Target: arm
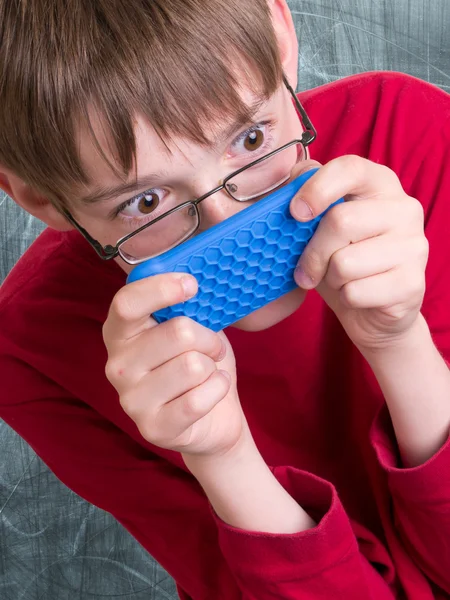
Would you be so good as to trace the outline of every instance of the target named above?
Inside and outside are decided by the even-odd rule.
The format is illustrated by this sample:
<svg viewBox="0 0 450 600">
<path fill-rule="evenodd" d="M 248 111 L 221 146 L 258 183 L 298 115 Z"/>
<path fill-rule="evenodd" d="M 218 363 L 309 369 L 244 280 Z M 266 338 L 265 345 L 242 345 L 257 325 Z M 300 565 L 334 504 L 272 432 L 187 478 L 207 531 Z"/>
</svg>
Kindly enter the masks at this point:
<svg viewBox="0 0 450 600">
<path fill-rule="evenodd" d="M 450 173 L 448 167 L 450 159 L 450 121 L 440 116 L 439 120 L 433 116 L 427 128 L 436 127 L 438 132 L 425 155 L 418 163 L 421 167 L 410 176 L 409 194 L 421 200 L 425 214 L 425 234 L 429 241 L 429 257 L 426 273 L 426 292 L 421 311 L 422 316 L 411 334 L 411 341 L 381 358 L 377 353 L 365 353 L 385 395 L 389 411 L 382 411 L 373 427 L 371 439 L 381 466 L 385 472 L 391 493 L 397 526 L 409 554 L 429 578 L 450 594 L 450 577 L 448 569 L 450 561 L 450 442 L 448 438 L 450 402 L 448 365 L 450 358 L 450 288 L 449 284 L 450 240 L 448 233 L 450 185 Z M 438 98 L 434 95 L 426 100 L 439 115 Z M 445 108 L 449 108 L 448 96 L 445 96 Z M 397 446 L 403 461 L 398 460 Z M 400 377 L 404 387 L 399 386 Z"/>
<path fill-rule="evenodd" d="M 330 493 L 331 485 L 316 480 L 313 500 L 317 511 L 318 497 L 326 506 L 326 523 L 319 528 L 316 536 L 306 539 L 301 535 L 280 536 L 275 534 L 254 536 L 249 532 L 228 527 L 210 514 L 206 498 L 195 480 L 178 467 L 149 452 L 82 403 L 69 398 L 56 398 L 36 401 L 17 412 L 2 408 L 2 414 L 32 446 L 61 481 L 85 499 L 113 515 L 176 580 L 183 597 L 195 600 L 210 597 L 219 589 L 227 600 L 241 598 L 256 600 L 273 599 L 294 600 L 306 598 L 329 600 L 344 594 L 347 599 L 372 598 L 376 600 L 393 600 L 393 596 L 381 578 L 360 553 L 348 520 L 334 492 Z M 302 486 L 311 489 L 310 477 L 291 472 L 290 479 L 298 479 L 297 494 Z"/>
<path fill-rule="evenodd" d="M 183 456 L 184 462 L 202 486 L 217 515 L 225 522 L 237 528 L 244 530 L 284 534 L 300 532 L 313 528 L 316 524 L 300 505 L 293 499 L 276 479 L 270 469 L 264 461 L 248 431 L 244 440 L 225 455 L 210 457 L 205 457 L 187 454 Z"/>
<path fill-rule="evenodd" d="M 420 314 L 415 324 L 399 342 L 381 351 L 374 350 L 363 353 L 374 373 L 384 395 L 392 421 L 404 467 L 416 467 L 426 462 L 439 450 L 448 439 L 450 430 L 450 371 L 445 361 L 433 343 L 428 325 Z"/>
<path fill-rule="evenodd" d="M 381 465 L 386 474 L 393 501 L 397 525 L 408 553 L 428 576 L 444 590 L 450 594 L 450 580 L 448 572 L 450 561 L 450 550 L 448 542 L 450 534 L 450 372 L 444 359 L 436 347 L 425 319 L 421 315 L 405 340 L 384 352 L 368 352 L 364 355 L 376 377 L 385 398 L 388 410 L 381 413 L 372 430 L 372 442 Z M 391 420 L 396 440 L 387 435 Z M 401 457 L 401 464 L 397 458 L 397 446 Z"/>
<path fill-rule="evenodd" d="M 350 338 L 367 360 L 384 394 L 389 411 L 382 411 L 373 427 L 371 439 L 391 492 L 395 521 L 407 552 L 429 578 L 450 593 L 449 563 L 450 513 L 450 443 L 448 439 L 450 419 L 450 384 L 447 364 L 450 354 L 450 287 L 448 283 L 450 240 L 448 235 L 450 178 L 447 166 L 450 156 L 448 137 L 450 121 L 437 120 L 439 131 L 431 146 L 413 169 L 408 153 L 398 151 L 396 172 L 401 173 L 406 191 L 400 189 L 394 172 L 356 157 L 335 160 L 322 169 L 321 180 L 309 179 L 309 189 L 302 190 L 311 206 L 329 193 L 322 201 L 325 205 L 344 194 L 348 201 L 323 221 L 301 261 L 300 283 L 307 288 L 316 287 L 337 316 Z M 397 445 L 404 463 L 397 459 Z M 339 173 L 332 171 L 341 162 Z"/>
<path fill-rule="evenodd" d="M 392 496 L 397 526 L 409 554 L 427 576 L 450 594 L 450 580 L 448 570 L 450 562 L 450 550 L 448 542 L 450 535 L 450 373 L 446 362 L 436 347 L 425 319 L 421 315 L 407 339 L 388 351 L 363 353 L 376 377 L 386 400 L 388 411 L 382 411 L 372 429 L 371 440 L 377 454 L 378 460 L 386 475 Z M 392 425 L 395 437 L 388 435 Z M 401 463 L 397 457 L 397 447 L 400 453 Z"/>
<path fill-rule="evenodd" d="M 213 513 L 218 532 L 219 548 L 231 572 L 230 580 L 237 586 L 246 600 L 298 599 L 309 598 L 316 600 L 345 597 L 349 600 L 365 597 L 390 600 L 392 596 L 388 585 L 361 554 L 349 521 L 331 484 L 294 469 L 269 469 L 258 452 L 251 436 L 237 393 L 234 354 L 226 337 L 206 329 L 190 319 L 173 319 L 158 325 L 147 318 L 155 309 L 176 303 L 186 297 L 180 276 L 162 275 L 135 282 L 121 289 L 113 300 L 103 333 L 108 353 L 107 376 L 119 394 L 121 406 L 136 424 L 142 436 L 149 443 L 181 454 L 206 492 L 205 507 L 208 499 L 228 523 Z M 191 551 L 198 548 L 198 539 L 190 539 Z M 170 513 L 173 502 L 167 502 L 166 507 Z M 319 524 L 315 528 L 309 512 Z M 225 599 L 234 597 L 223 592 Z"/>
<path fill-rule="evenodd" d="M 233 518 L 233 498 L 251 491 L 254 511 L 269 506 L 266 515 L 270 518 L 270 499 L 263 496 L 276 488 L 280 498 L 289 502 L 294 513 L 303 518 L 302 505 L 313 515 L 318 525 L 310 530 L 281 534 L 274 532 L 273 523 L 283 527 L 275 505 L 268 527 L 272 533 L 248 531 L 226 523 L 211 510 L 203 490 L 173 453 L 173 463 L 154 453 L 145 441 L 138 442 L 83 402 L 69 395 L 52 381 L 14 359 L 1 357 L 1 370 L 6 374 L 0 414 L 31 446 L 61 481 L 80 496 L 114 516 L 176 580 L 183 598 L 195 600 L 216 597 L 218 589 L 225 600 L 304 600 L 330 600 L 334 598 L 390 600 L 394 597 L 388 586 L 360 552 L 348 518 L 332 485 L 310 474 L 286 467 L 268 468 L 254 448 L 240 457 L 240 467 L 234 462 L 237 456 L 227 455 L 228 464 L 197 463 L 193 469 L 223 516 Z M 251 474 L 255 470 L 270 474 L 268 489 L 264 487 L 265 479 Z M 117 403 L 115 395 L 111 394 L 110 403 Z M 24 389 L 29 390 L 26 400 L 22 395 Z M 288 529 L 294 529 L 290 520 Z"/>
<path fill-rule="evenodd" d="M 205 461 L 203 457 L 183 455 L 184 461 L 201 484 L 211 504 L 218 529 L 220 547 L 246 600 L 332 600 L 336 598 L 386 600 L 395 598 L 390 588 L 361 552 L 347 516 L 332 485 L 316 476 L 291 467 L 270 468 L 265 463 L 250 436 L 243 445 L 224 456 Z M 358 527 L 362 543 L 366 536 L 362 528 Z M 317 522 L 315 526 L 308 514 L 312 514 Z"/>
</svg>

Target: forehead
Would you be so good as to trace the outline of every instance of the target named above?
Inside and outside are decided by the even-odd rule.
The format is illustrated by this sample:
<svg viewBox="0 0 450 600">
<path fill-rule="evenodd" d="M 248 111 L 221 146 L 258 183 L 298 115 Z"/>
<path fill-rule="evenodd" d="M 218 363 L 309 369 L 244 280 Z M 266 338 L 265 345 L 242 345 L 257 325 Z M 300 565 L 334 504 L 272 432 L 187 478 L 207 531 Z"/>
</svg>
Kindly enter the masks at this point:
<svg viewBox="0 0 450 600">
<path fill-rule="evenodd" d="M 149 121 L 140 113 L 135 114 L 133 120 L 133 129 L 136 145 L 136 162 L 128 175 L 121 173 L 120 160 L 109 129 L 101 113 L 92 105 L 88 111 L 89 123 L 80 124 L 77 134 L 79 152 L 82 164 L 89 181 L 93 184 L 100 181 L 110 184 L 134 179 L 145 167 L 153 171 L 157 168 L 162 167 L 169 162 L 189 162 L 189 158 L 206 152 L 212 152 L 214 145 L 227 142 L 232 135 L 237 133 L 245 124 L 232 119 L 215 119 L 203 125 L 203 131 L 211 143 L 210 147 L 201 145 L 185 138 L 170 137 L 164 140 L 160 137 Z M 256 115 L 268 102 L 257 96 L 248 89 L 241 88 L 239 93 L 246 106 L 251 107 L 251 113 Z M 274 96 L 278 96 L 279 90 Z"/>
</svg>

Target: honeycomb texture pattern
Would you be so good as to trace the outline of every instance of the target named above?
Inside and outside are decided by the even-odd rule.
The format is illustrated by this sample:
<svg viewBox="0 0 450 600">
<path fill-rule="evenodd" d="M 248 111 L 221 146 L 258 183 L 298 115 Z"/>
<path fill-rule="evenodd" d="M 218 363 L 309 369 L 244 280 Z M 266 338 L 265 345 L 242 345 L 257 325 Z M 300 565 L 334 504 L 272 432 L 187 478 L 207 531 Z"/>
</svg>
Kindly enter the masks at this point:
<svg viewBox="0 0 450 600">
<path fill-rule="evenodd" d="M 184 315 L 215 331 L 221 330 L 254 311 L 292 290 L 296 287 L 293 276 L 299 257 L 318 226 L 320 217 L 306 224 L 295 221 L 289 214 L 289 204 L 274 211 L 267 217 L 258 219 L 241 228 L 236 234 L 225 237 L 202 252 L 194 254 L 172 268 L 174 272 L 187 272 L 196 277 L 199 285 L 199 293 L 188 301 L 157 312 L 153 316 L 159 323 L 174 317 Z"/>
<path fill-rule="evenodd" d="M 139 264 L 128 277 L 128 283 L 160 273 L 177 272 L 188 272 L 197 279 L 199 287 L 197 295 L 186 302 L 155 312 L 153 316 L 159 323 L 178 316 L 186 316 L 215 331 L 220 331 L 270 302 L 295 289 L 294 272 L 298 260 L 326 211 L 314 219 L 306 223 L 297 222 L 290 214 L 289 208 L 292 199 L 301 187 L 318 169 L 313 169 L 301 175 L 277 191 L 161 256 Z"/>
</svg>

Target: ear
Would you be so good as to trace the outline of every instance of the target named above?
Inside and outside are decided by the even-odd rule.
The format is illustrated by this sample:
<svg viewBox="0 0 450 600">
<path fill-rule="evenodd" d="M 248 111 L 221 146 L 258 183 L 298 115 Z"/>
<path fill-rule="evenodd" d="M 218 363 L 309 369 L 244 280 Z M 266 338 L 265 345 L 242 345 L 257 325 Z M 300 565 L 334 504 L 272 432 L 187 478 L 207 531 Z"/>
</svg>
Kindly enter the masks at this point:
<svg viewBox="0 0 450 600">
<path fill-rule="evenodd" d="M 27 212 L 45 223 L 52 228 L 61 231 L 67 231 L 73 229 L 72 225 L 66 219 L 54 206 L 49 200 L 38 193 L 21 179 L 9 170 L 0 165 L 0 188 Z"/>
<path fill-rule="evenodd" d="M 290 84 L 295 90 L 298 82 L 298 54 L 299 48 L 297 36 L 291 12 L 287 4 L 286 0 L 268 0 L 272 15 L 272 20 L 278 42 L 284 72 L 287 77 Z"/>
</svg>

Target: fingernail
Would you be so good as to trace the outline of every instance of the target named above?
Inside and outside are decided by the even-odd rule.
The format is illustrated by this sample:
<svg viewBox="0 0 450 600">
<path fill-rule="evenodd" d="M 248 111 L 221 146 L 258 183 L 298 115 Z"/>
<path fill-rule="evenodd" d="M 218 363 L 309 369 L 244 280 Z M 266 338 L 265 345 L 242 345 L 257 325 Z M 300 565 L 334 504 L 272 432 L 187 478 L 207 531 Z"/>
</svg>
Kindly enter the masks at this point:
<svg viewBox="0 0 450 600">
<path fill-rule="evenodd" d="M 187 276 L 186 276 L 181 279 L 181 281 L 185 294 L 185 299 L 189 299 L 197 293 L 197 285 L 196 281 L 193 277 Z"/>
<path fill-rule="evenodd" d="M 303 200 L 296 198 L 293 203 L 293 215 L 296 219 L 301 221 L 305 220 L 309 220 L 313 218 L 313 212 L 308 203 Z"/>
<path fill-rule="evenodd" d="M 301 266 L 297 266 L 294 272 L 294 279 L 298 286 L 304 289 L 310 289 L 314 288 L 314 284 L 313 279 L 306 274 L 303 270 Z"/>
</svg>

